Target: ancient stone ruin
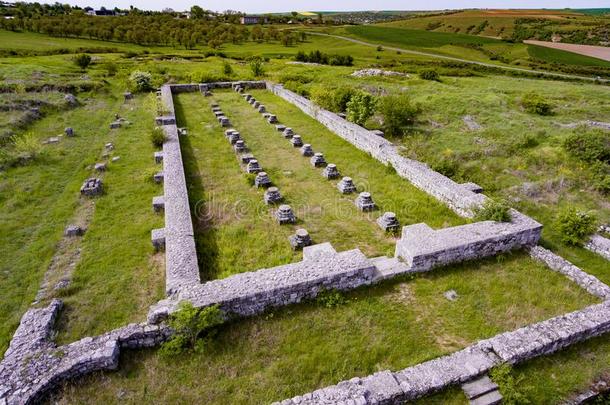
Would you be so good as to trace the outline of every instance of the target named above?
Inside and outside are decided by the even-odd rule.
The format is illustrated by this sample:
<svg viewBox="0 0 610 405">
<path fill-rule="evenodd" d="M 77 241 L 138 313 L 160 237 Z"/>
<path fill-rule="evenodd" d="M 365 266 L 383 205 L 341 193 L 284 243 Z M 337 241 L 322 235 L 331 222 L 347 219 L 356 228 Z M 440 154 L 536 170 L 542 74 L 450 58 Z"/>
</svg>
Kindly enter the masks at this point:
<svg viewBox="0 0 610 405">
<path fill-rule="evenodd" d="M 274 204 L 280 202 L 283 198 L 280 193 L 278 188 L 276 187 L 269 187 L 266 191 L 264 195 L 264 200 L 266 204 L 271 205 L 269 204 Z"/>
<path fill-rule="evenodd" d="M 89 197 L 98 196 L 103 194 L 103 187 L 102 180 L 98 178 L 88 178 L 81 187 L 80 192 L 82 195 L 91 196 Z"/>
<path fill-rule="evenodd" d="M 356 186 L 355 186 L 351 177 L 343 177 L 341 181 L 337 184 L 338 189 L 344 194 L 348 194 L 356 192 Z"/>
<path fill-rule="evenodd" d="M 400 224 L 396 217 L 396 214 L 392 212 L 385 212 L 382 216 L 377 219 L 377 223 L 384 231 L 389 232 L 398 232 L 400 228 Z"/>
<path fill-rule="evenodd" d="M 356 206 L 362 211 L 371 211 L 375 209 L 376 207 L 371 195 L 369 192 L 361 192 L 355 201 Z"/>
<path fill-rule="evenodd" d="M 322 173 L 322 176 L 330 180 L 331 179 L 335 179 L 340 177 L 340 174 L 336 166 L 336 165 L 331 163 L 326 166 Z"/>
<path fill-rule="evenodd" d="M 296 222 L 296 218 L 290 206 L 283 204 L 285 205 L 280 205 L 279 209 L 277 210 L 275 215 L 276 219 L 280 225 L 287 224 L 295 223 Z"/>
<path fill-rule="evenodd" d="M 289 239 L 291 245 L 294 250 L 302 250 L 303 248 L 312 244 L 311 238 L 309 234 L 306 230 L 301 228 L 296 230 L 295 234 L 290 236 Z"/>
</svg>

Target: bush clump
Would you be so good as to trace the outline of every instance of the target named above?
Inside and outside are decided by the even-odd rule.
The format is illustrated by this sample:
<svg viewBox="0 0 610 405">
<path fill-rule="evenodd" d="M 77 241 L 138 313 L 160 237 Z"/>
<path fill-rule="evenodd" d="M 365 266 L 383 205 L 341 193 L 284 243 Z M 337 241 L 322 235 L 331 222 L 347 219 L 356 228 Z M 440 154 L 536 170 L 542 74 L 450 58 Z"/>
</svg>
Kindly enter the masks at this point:
<svg viewBox="0 0 610 405">
<path fill-rule="evenodd" d="M 596 228 L 595 224 L 596 220 L 595 216 L 590 213 L 576 210 L 574 207 L 569 207 L 559 212 L 556 219 L 556 228 L 560 234 L 562 242 L 571 245 L 579 245 L 590 235 L 594 232 Z"/>
<path fill-rule="evenodd" d="M 601 130 L 597 130 L 593 131 L 577 132 L 570 135 L 564 140 L 563 145 L 564 149 L 571 155 L 585 162 L 592 163 L 597 161 L 610 164 L 610 134 L 602 132 Z"/>
<path fill-rule="evenodd" d="M 498 201 L 489 199 L 484 202 L 482 206 L 475 210 L 475 219 L 479 221 L 511 222 L 510 206 L 504 201 Z"/>
<path fill-rule="evenodd" d="M 162 147 L 166 139 L 164 131 L 159 127 L 154 127 L 150 134 L 150 138 L 153 145 L 158 148 Z"/>
<path fill-rule="evenodd" d="M 408 95 L 403 94 L 399 95 L 392 95 L 384 97 L 380 100 L 379 107 L 379 111 L 383 118 L 383 125 L 385 134 L 392 136 L 396 136 L 403 135 L 408 127 L 413 125 L 417 116 L 421 111 L 421 107 L 417 104 L 413 103 Z"/>
<path fill-rule="evenodd" d="M 436 70 L 432 69 L 424 69 L 426 70 L 422 70 L 419 74 L 419 77 L 424 80 L 436 81 L 440 81 L 440 76 L 438 72 Z"/>
<path fill-rule="evenodd" d="M 309 53 L 306 53 L 302 51 L 297 52 L 295 59 L 297 61 L 307 63 L 314 63 L 327 65 L 340 66 L 353 66 L 353 57 L 350 55 L 341 55 L 335 54 L 329 55 L 322 52 L 318 50 L 314 50 Z"/>
<path fill-rule="evenodd" d="M 347 303 L 347 300 L 342 292 L 337 290 L 323 290 L 317 295 L 316 300 L 319 304 L 329 308 L 335 307 Z"/>
<path fill-rule="evenodd" d="M 521 100 L 521 104 L 526 111 L 530 113 L 535 114 L 546 116 L 553 114 L 553 106 L 550 102 L 545 99 L 540 95 L 534 92 L 531 92 L 524 95 Z"/>
<path fill-rule="evenodd" d="M 252 72 L 252 73 L 255 77 L 259 77 L 264 75 L 264 73 L 263 60 L 259 57 L 253 57 L 250 61 L 250 68 Z"/>
<path fill-rule="evenodd" d="M 90 64 L 92 59 L 90 55 L 86 54 L 80 54 L 74 57 L 74 62 L 81 70 L 85 70 Z"/>
<path fill-rule="evenodd" d="M 151 73 L 142 71 L 133 71 L 130 75 L 128 80 L 132 91 L 139 92 L 144 92 L 149 91 L 153 89 L 152 82 L 152 77 Z"/>
<path fill-rule="evenodd" d="M 331 88 L 323 86 L 316 86 L 311 89 L 310 94 L 311 100 L 323 108 L 335 112 L 343 112 L 347 110 L 347 104 L 358 91 L 348 87 Z"/>
<path fill-rule="evenodd" d="M 223 314 L 217 305 L 201 309 L 194 307 L 189 301 L 183 301 L 180 305 L 179 310 L 172 314 L 168 324 L 175 332 L 173 336 L 161 346 L 160 353 L 165 356 L 172 356 L 180 354 L 190 350 L 201 351 L 217 331 L 217 327 L 224 322 Z"/>
<path fill-rule="evenodd" d="M 509 364 L 503 364 L 492 369 L 490 373 L 490 376 L 494 382 L 498 384 L 500 392 L 502 396 L 502 403 L 508 405 L 525 405 L 530 403 L 525 394 L 521 391 L 519 389 L 524 378 L 523 376 L 515 377 L 512 368 Z"/>
<path fill-rule="evenodd" d="M 371 94 L 359 91 L 352 95 L 346 105 L 347 119 L 359 125 L 364 125 L 369 118 L 374 114 L 376 105 L 376 99 Z"/>
</svg>

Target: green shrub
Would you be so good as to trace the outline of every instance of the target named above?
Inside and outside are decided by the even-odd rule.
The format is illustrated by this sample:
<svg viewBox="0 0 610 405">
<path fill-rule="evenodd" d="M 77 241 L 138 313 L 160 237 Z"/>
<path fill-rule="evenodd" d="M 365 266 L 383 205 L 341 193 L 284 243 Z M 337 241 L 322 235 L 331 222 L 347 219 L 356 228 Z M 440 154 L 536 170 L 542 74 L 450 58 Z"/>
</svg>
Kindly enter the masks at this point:
<svg viewBox="0 0 610 405">
<path fill-rule="evenodd" d="M 234 72 L 232 67 L 230 63 L 226 61 L 223 61 L 223 74 L 227 76 L 232 76 Z"/>
<path fill-rule="evenodd" d="M 321 107 L 330 111 L 337 112 L 342 112 L 347 110 L 347 105 L 353 95 L 357 93 L 357 91 L 348 87 L 331 88 L 327 86 L 319 85 L 311 88 L 310 95 L 312 101 L 313 101 Z"/>
<path fill-rule="evenodd" d="M 417 116 L 421 111 L 421 107 L 417 104 L 413 103 L 408 95 L 404 94 L 399 95 L 394 95 L 383 97 L 380 101 L 379 106 L 379 110 L 383 118 L 383 125 L 385 134 L 392 136 L 396 136 L 404 134 L 406 128 L 413 125 Z"/>
<path fill-rule="evenodd" d="M 586 162 L 592 163 L 598 161 L 605 163 L 610 163 L 610 134 L 603 132 L 600 130 L 593 130 L 595 131 L 575 132 L 570 135 L 564 140 L 563 145 L 564 149 L 571 155 Z"/>
<path fill-rule="evenodd" d="M 507 222 L 511 222 L 510 206 L 504 201 L 499 201 L 488 199 L 483 203 L 483 205 L 475 210 L 475 219 L 479 221 L 486 221 Z"/>
<path fill-rule="evenodd" d="M 351 121 L 359 125 L 364 125 L 369 118 L 374 114 L 376 103 L 375 98 L 370 94 L 359 91 L 352 95 L 346 107 L 347 118 Z"/>
<path fill-rule="evenodd" d="M 424 80 L 436 81 L 440 81 L 440 76 L 438 72 L 436 70 L 432 69 L 427 69 L 420 71 L 419 76 L 419 77 Z"/>
<path fill-rule="evenodd" d="M 590 235 L 594 232 L 596 228 L 595 224 L 596 220 L 595 216 L 587 212 L 579 211 L 572 207 L 568 207 L 568 208 L 561 210 L 557 216 L 555 224 L 557 230 L 560 234 L 562 242 L 571 245 L 579 245 Z"/>
<path fill-rule="evenodd" d="M 165 134 L 162 128 L 158 127 L 154 127 L 150 134 L 150 138 L 153 145 L 158 148 L 162 147 L 166 139 Z"/>
<path fill-rule="evenodd" d="M 433 170 L 445 176 L 450 178 L 455 179 L 461 175 L 461 170 L 458 162 L 454 158 L 448 157 L 444 157 L 435 161 L 430 165 Z"/>
<path fill-rule="evenodd" d="M 26 134 L 11 137 L 12 147 L 4 146 L 0 149 L 0 167 L 9 166 L 24 165 L 41 157 L 46 153 L 40 141 L 31 133 L 26 133 Z"/>
<path fill-rule="evenodd" d="M 217 326 L 221 325 L 224 321 L 222 312 L 217 305 L 201 309 L 195 307 L 188 301 L 181 302 L 179 310 L 173 313 L 168 323 L 169 327 L 175 331 L 174 335 L 166 342 L 161 347 L 160 353 L 165 356 L 173 356 L 194 349 L 198 351 L 202 349 L 208 339 L 212 338 Z M 197 340 L 201 337 L 206 338 L 203 340 Z"/>
<path fill-rule="evenodd" d="M 490 378 L 499 386 L 499 390 L 503 398 L 502 403 L 506 405 L 524 405 L 529 403 L 527 397 L 519 388 L 523 386 L 522 382 L 524 378 L 523 376 L 515 377 L 512 369 L 509 364 L 503 364 L 494 368 L 490 372 Z"/>
<path fill-rule="evenodd" d="M 87 54 L 81 54 L 74 57 L 74 62 L 77 66 L 83 70 L 84 70 L 90 65 L 91 61 L 91 56 Z"/>
<path fill-rule="evenodd" d="M 118 70 L 118 66 L 113 62 L 107 62 L 104 66 L 107 76 L 114 76 L 117 74 Z"/>
<path fill-rule="evenodd" d="M 153 86 L 152 85 L 152 76 L 149 72 L 139 71 L 133 71 L 128 78 L 131 89 L 136 92 L 143 92 L 152 90 Z"/>
<path fill-rule="evenodd" d="M 553 105 L 548 101 L 538 94 L 534 92 L 531 92 L 524 95 L 521 100 L 521 104 L 526 111 L 530 113 L 546 116 L 547 115 L 551 115 L 553 112 Z"/>
<path fill-rule="evenodd" d="M 591 170 L 593 174 L 592 179 L 594 189 L 605 195 L 610 194 L 610 164 L 599 162 L 595 162 L 591 164 L 590 170 Z"/>
<path fill-rule="evenodd" d="M 254 76 L 257 77 L 263 76 L 264 74 L 263 60 L 259 57 L 255 57 L 250 60 L 250 68 Z"/>
<path fill-rule="evenodd" d="M 317 295 L 316 300 L 319 304 L 329 308 L 335 307 L 347 303 L 347 300 L 342 292 L 337 290 L 323 290 Z"/>
</svg>

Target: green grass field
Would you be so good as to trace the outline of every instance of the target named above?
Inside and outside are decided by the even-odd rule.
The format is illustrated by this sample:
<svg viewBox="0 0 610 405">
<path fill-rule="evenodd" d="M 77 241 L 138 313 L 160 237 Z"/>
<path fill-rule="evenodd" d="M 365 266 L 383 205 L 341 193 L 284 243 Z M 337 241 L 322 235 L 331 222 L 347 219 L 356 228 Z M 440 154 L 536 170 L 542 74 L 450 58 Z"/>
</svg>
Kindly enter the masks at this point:
<svg viewBox="0 0 610 405">
<path fill-rule="evenodd" d="M 83 73 L 72 64 L 73 54 L 0 57 L 0 74 L 4 84 L 16 86 L 9 99 L 58 99 L 74 82 L 87 88 L 73 88 L 81 104 L 73 109 L 49 109 L 41 119 L 14 131 L 17 137 L 30 133 L 38 143 L 72 125 L 77 135 L 43 147 L 45 154 L 33 163 L 0 169 L 0 352 L 4 351 L 22 314 L 30 306 L 46 270 L 57 262 L 70 265 L 61 236 L 66 225 L 80 219 L 93 206 L 79 197 L 79 187 L 93 172 L 91 165 L 101 160 L 105 142 L 116 144 L 112 156 L 121 156 L 103 175 L 107 193 L 95 201 L 69 288 L 55 292 L 67 305 L 58 322 L 60 344 L 144 319 L 149 306 L 164 296 L 163 255 L 152 252 L 149 230 L 163 226 L 163 217 L 152 212 L 151 198 L 163 191 L 149 179 L 160 167 L 154 164 L 150 134 L 154 113 L 146 94 L 124 104 L 122 96 L 131 70 L 151 71 L 154 83 L 195 81 L 202 77 L 223 77 L 223 62 L 229 63 L 234 72 L 228 79 L 254 79 L 244 56 L 262 54 L 271 58 L 264 64 L 266 81 L 300 80 L 305 91 L 314 86 L 347 86 L 378 94 L 408 93 L 423 109 L 414 130 L 403 138 L 392 139 L 406 155 L 436 166 L 440 160 L 455 164 L 455 181 L 473 181 L 483 186 L 489 196 L 508 199 L 512 205 L 545 224 L 543 244 L 610 284 L 607 261 L 581 248 L 562 245 L 553 222 L 559 208 L 569 205 L 594 211 L 601 222 L 610 220 L 607 198 L 593 190 L 590 168 L 568 156 L 560 143 L 572 130 L 557 125 L 587 120 L 607 121 L 608 87 L 589 83 L 516 78 L 479 72 L 469 77 L 459 77 L 459 67 L 436 83 L 417 78 L 420 68 L 436 63 L 430 58 L 383 51 L 333 38 L 312 36 L 306 43 L 287 48 L 277 43 L 226 45 L 221 49 L 229 58 L 201 56 L 202 50 L 159 49 L 127 59 L 123 52 L 94 54 L 94 64 Z M 400 369 L 458 349 L 477 340 L 591 304 L 596 300 L 564 277 L 531 260 L 522 252 L 441 269 L 431 273 L 350 292 L 347 304 L 331 309 L 314 302 L 288 307 L 227 325 L 203 352 L 165 360 L 155 351 L 125 352 L 118 372 L 94 375 L 66 385 L 56 398 L 61 403 L 146 403 L 194 401 L 204 403 L 263 403 L 290 397 L 358 375 L 366 375 L 382 369 Z M 438 228 L 466 222 L 283 100 L 262 90 L 252 93 L 344 173 L 371 192 L 381 210 L 364 215 L 328 181 L 235 92 L 216 92 L 215 97 L 291 205 L 298 207 L 299 225 L 309 230 L 315 242 L 331 241 L 338 251 L 358 247 L 370 256 L 393 253 L 393 237 L 382 233 L 373 220 L 384 210 L 394 210 L 403 224 L 423 222 Z M 195 218 L 198 253 L 203 277 L 209 279 L 299 260 L 285 239 L 296 227 L 277 227 L 259 191 L 250 184 L 208 106 L 211 100 L 196 93 L 175 97 L 179 124 L 188 127 L 189 136 L 181 138 L 190 197 L 194 214 L 202 213 L 200 200 L 212 215 Z M 526 378 L 519 388 L 532 403 L 558 403 L 609 370 L 608 340 L 600 338 L 518 367 L 513 372 Z M 0 32 L 0 50 L 20 47 L 37 51 L 95 46 L 79 40 Z M 286 64 L 298 50 L 316 50 L 354 55 L 355 67 L 310 66 Z M 552 102 L 556 113 L 546 118 L 523 112 L 520 99 L 533 90 Z M 400 78 L 352 78 L 352 71 L 376 65 L 411 74 Z M 450 389 L 421 403 L 465 403 L 462 391 Z M 112 132 L 107 128 L 117 112 L 132 124 Z M 461 118 L 468 113 L 484 127 L 479 131 L 467 131 Z M 439 52 L 478 51 L 447 44 L 435 47 Z M 442 294 L 452 288 L 460 294 L 456 302 L 447 301 Z M 118 74 L 109 77 L 105 66 L 116 63 Z M 485 47 L 505 48 L 505 42 L 490 40 Z M 525 58 L 525 48 L 519 47 L 514 57 Z M 113 48 L 122 44 L 93 42 Z M 379 127 L 378 116 L 367 124 Z M 9 120 L 16 111 L 4 111 Z"/>
<path fill-rule="evenodd" d="M 610 62 L 599 59 L 573 53 L 545 47 L 533 45 L 528 45 L 527 48 L 528 52 L 531 57 L 552 63 L 574 65 L 591 66 L 610 67 Z"/>
</svg>

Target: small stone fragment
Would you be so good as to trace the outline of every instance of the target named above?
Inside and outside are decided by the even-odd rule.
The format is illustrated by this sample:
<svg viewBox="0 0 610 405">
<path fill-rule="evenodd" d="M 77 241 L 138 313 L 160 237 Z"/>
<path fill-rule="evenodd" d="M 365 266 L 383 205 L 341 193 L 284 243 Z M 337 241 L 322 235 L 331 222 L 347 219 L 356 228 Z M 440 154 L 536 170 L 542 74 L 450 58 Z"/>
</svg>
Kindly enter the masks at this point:
<svg viewBox="0 0 610 405">
<path fill-rule="evenodd" d="M 240 139 L 236 141 L 234 145 L 234 151 L 237 153 L 241 153 L 247 150 L 247 148 L 245 142 L 242 140 Z"/>
<path fill-rule="evenodd" d="M 116 156 L 111 159 L 112 162 L 116 162 L 120 160 L 120 156 Z"/>
<path fill-rule="evenodd" d="M 260 106 L 259 104 L 258 111 L 260 113 L 264 113 L 266 112 L 266 108 L 265 106 L 261 104 Z"/>
<path fill-rule="evenodd" d="M 151 232 L 151 240 L 152 244 L 156 251 L 159 251 L 164 250 L 165 246 L 165 231 L 164 227 L 159 229 L 153 229 Z"/>
<path fill-rule="evenodd" d="M 372 199 L 371 194 L 368 192 L 361 192 L 355 201 L 356 206 L 362 211 L 370 211 L 374 209 L 375 209 L 375 204 Z"/>
<path fill-rule="evenodd" d="M 313 155 L 310 160 L 312 166 L 317 167 L 325 167 L 327 163 L 326 162 L 324 158 L 323 153 L 318 152 Z"/>
<path fill-rule="evenodd" d="M 274 204 L 282 200 L 283 198 L 280 193 L 278 188 L 276 187 L 269 187 L 265 192 L 264 196 L 264 200 L 266 204 L 271 205 L 269 204 Z"/>
<path fill-rule="evenodd" d="M 275 115 L 271 114 L 267 119 L 268 123 L 273 124 L 277 123 L 278 121 L 277 117 Z"/>
<path fill-rule="evenodd" d="M 133 99 L 133 94 L 130 92 L 125 92 L 124 95 L 124 100 L 127 101 Z"/>
<path fill-rule="evenodd" d="M 101 179 L 97 178 L 90 178 L 85 181 L 80 190 L 80 194 L 88 196 L 95 196 L 103 194 L 103 185 Z"/>
<path fill-rule="evenodd" d="M 250 173 L 257 173 L 262 171 L 262 167 L 261 167 L 256 159 L 251 159 L 247 164 L 247 172 Z"/>
<path fill-rule="evenodd" d="M 161 172 L 157 172 L 153 177 L 154 182 L 158 184 L 163 182 L 164 178 L 164 174 L 161 170 Z"/>
<path fill-rule="evenodd" d="M 454 290 L 449 290 L 445 292 L 444 293 L 445 298 L 451 301 L 454 301 L 458 299 L 458 295 L 456 291 Z"/>
<path fill-rule="evenodd" d="M 65 236 L 70 237 L 82 236 L 84 234 L 85 230 L 85 229 L 77 225 L 71 224 L 66 227 L 64 233 Z"/>
<path fill-rule="evenodd" d="M 291 207 L 285 204 L 280 206 L 275 215 L 277 220 L 280 225 L 287 224 L 295 223 L 296 222 L 296 218 L 293 212 Z"/>
<path fill-rule="evenodd" d="M 152 200 L 153 210 L 158 213 L 159 212 L 163 211 L 165 206 L 164 196 L 154 196 Z"/>
<path fill-rule="evenodd" d="M 294 250 L 300 250 L 307 246 L 310 246 L 312 243 L 311 237 L 305 229 L 297 229 L 294 235 L 292 235 L 288 238 L 293 249 Z"/>
<path fill-rule="evenodd" d="M 384 231 L 389 232 L 397 232 L 400 228 L 400 224 L 396 217 L 396 214 L 392 212 L 385 212 L 382 216 L 377 219 L 378 224 Z"/>
<path fill-rule="evenodd" d="M 163 152 L 159 151 L 155 151 L 157 152 L 154 152 L 154 159 L 156 164 L 162 163 L 163 159 Z"/>
<path fill-rule="evenodd" d="M 322 173 L 323 176 L 328 179 L 335 179 L 340 177 L 340 174 L 335 164 L 328 164 Z"/>
<path fill-rule="evenodd" d="M 99 172 L 105 171 L 107 166 L 106 167 L 106 163 L 96 163 L 94 166 L 94 170 L 98 171 Z"/>
<path fill-rule="evenodd" d="M 288 139 L 290 139 L 294 134 L 294 132 L 292 128 L 288 127 L 286 128 L 285 128 L 283 132 L 283 136 Z"/>
<path fill-rule="evenodd" d="M 256 187 L 268 187 L 272 184 L 266 172 L 262 171 L 258 172 L 255 178 L 254 183 Z"/>
<path fill-rule="evenodd" d="M 343 177 L 341 181 L 337 184 L 338 189 L 344 194 L 348 194 L 352 193 L 356 191 L 356 187 L 350 177 Z"/>
<path fill-rule="evenodd" d="M 74 135 L 74 131 L 72 127 L 66 127 L 64 131 L 65 135 L 69 137 L 73 137 Z"/>
<path fill-rule="evenodd" d="M 106 143 L 105 145 L 105 149 L 108 151 L 110 151 L 114 149 L 114 147 L 113 143 Z"/>
<path fill-rule="evenodd" d="M 302 147 L 303 145 L 303 143 L 301 137 L 298 135 L 294 135 L 290 141 L 294 148 L 295 147 Z"/>
</svg>

